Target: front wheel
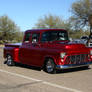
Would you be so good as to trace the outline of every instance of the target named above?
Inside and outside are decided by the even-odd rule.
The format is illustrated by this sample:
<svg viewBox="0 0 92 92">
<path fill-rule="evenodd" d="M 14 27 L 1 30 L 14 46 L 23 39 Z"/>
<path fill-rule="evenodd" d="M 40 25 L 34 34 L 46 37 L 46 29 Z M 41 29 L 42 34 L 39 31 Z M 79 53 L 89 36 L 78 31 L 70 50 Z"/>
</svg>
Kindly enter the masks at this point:
<svg viewBox="0 0 92 92">
<path fill-rule="evenodd" d="M 14 66 L 15 64 L 11 55 L 7 55 L 7 63 L 5 63 L 9 66 Z"/>
<path fill-rule="evenodd" d="M 45 70 L 48 74 L 49 73 L 55 74 L 56 72 L 56 66 L 53 60 L 52 59 L 48 59 L 45 64 Z"/>
</svg>

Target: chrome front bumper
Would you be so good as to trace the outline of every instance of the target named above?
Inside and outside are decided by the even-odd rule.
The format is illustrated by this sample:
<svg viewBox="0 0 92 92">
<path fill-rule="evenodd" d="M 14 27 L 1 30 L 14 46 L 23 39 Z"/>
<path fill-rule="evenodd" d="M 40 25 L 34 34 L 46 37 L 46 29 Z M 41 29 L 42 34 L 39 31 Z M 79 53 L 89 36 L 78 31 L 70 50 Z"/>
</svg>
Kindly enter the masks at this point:
<svg viewBox="0 0 92 92">
<path fill-rule="evenodd" d="M 67 69 L 80 67 L 87 66 L 92 64 L 92 62 L 85 62 L 87 63 L 75 64 L 63 65 L 56 65 L 56 69 Z"/>
</svg>

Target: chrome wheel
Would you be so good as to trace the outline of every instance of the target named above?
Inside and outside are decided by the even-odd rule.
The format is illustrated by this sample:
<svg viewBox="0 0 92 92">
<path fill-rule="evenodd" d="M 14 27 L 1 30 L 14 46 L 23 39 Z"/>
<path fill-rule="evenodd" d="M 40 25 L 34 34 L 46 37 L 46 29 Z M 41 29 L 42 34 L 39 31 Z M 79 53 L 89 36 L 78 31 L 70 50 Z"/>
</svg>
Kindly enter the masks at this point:
<svg viewBox="0 0 92 92">
<path fill-rule="evenodd" d="M 14 64 L 13 60 L 11 55 L 7 55 L 7 65 L 9 66 L 13 66 Z"/>
<path fill-rule="evenodd" d="M 48 59 L 46 63 L 46 67 L 44 68 L 46 68 L 46 72 L 51 73 L 56 73 L 55 65 L 53 60 L 52 59 Z"/>
</svg>

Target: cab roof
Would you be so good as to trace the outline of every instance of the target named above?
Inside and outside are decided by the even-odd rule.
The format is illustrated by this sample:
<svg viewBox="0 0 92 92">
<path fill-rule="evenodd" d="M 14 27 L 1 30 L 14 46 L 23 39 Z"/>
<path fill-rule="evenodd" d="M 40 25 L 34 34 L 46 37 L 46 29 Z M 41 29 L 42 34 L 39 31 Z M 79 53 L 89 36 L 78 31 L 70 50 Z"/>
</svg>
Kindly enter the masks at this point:
<svg viewBox="0 0 92 92">
<path fill-rule="evenodd" d="M 40 32 L 38 33 L 49 31 L 67 31 L 64 29 L 29 29 L 31 30 L 26 30 L 26 32 L 24 33 L 31 32 Z"/>
</svg>

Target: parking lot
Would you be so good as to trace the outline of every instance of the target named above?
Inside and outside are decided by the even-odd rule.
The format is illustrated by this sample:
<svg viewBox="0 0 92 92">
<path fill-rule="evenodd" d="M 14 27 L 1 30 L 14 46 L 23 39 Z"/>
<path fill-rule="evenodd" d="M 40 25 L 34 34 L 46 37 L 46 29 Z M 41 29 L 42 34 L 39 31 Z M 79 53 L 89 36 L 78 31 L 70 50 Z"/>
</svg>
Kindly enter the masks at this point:
<svg viewBox="0 0 92 92">
<path fill-rule="evenodd" d="M 32 68 L 27 66 L 19 65 L 11 67 L 10 67 L 5 64 L 4 63 L 5 60 L 3 58 L 3 50 L 4 49 L 0 48 L 0 92 L 92 92 L 92 67 L 91 65 L 89 69 L 74 69 L 61 71 L 57 71 L 57 74 L 51 74 L 45 73 L 45 72 L 41 70 L 41 71 L 37 68 L 33 68 L 32 66 Z"/>
</svg>

